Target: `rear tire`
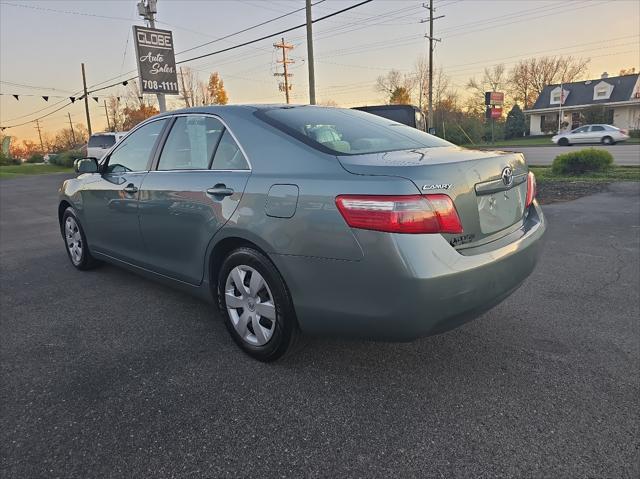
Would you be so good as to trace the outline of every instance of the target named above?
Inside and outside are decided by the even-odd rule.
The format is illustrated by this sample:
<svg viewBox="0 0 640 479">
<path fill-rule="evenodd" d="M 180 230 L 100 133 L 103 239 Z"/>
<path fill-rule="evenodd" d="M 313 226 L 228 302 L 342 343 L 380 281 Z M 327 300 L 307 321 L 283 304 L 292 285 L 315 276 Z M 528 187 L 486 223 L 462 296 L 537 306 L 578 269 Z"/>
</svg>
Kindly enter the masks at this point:
<svg viewBox="0 0 640 479">
<path fill-rule="evenodd" d="M 253 248 L 243 247 L 230 252 L 220 270 L 217 286 L 220 310 L 224 317 L 226 326 L 234 340 L 243 351 L 255 359 L 265 362 L 274 361 L 292 350 L 300 334 L 291 297 L 283 278 L 270 260 L 263 254 Z"/>
<path fill-rule="evenodd" d="M 611 145 L 615 144 L 612 137 L 608 136 L 606 136 L 602 138 L 601 143 L 604 145 Z"/>
<path fill-rule="evenodd" d="M 100 264 L 91 254 L 89 250 L 88 245 L 84 231 L 73 207 L 68 207 L 63 214 L 60 226 L 62 235 L 65 243 L 67 253 L 72 264 L 76 269 L 83 270 L 88 270 L 93 268 Z"/>
<path fill-rule="evenodd" d="M 560 138 L 558 142 L 558 145 L 563 146 L 570 146 L 570 144 L 569 140 L 565 137 L 561 138 Z"/>
</svg>

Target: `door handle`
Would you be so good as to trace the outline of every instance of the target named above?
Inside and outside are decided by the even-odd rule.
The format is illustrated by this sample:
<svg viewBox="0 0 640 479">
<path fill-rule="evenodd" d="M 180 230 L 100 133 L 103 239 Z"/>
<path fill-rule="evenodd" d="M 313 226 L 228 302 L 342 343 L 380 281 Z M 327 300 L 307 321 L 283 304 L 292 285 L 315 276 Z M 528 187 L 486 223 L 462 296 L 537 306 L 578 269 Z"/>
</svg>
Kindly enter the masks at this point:
<svg viewBox="0 0 640 479">
<path fill-rule="evenodd" d="M 134 194 L 138 192 L 138 188 L 134 185 L 131 183 L 129 184 L 122 190 L 129 194 Z"/>
<path fill-rule="evenodd" d="M 234 190 L 231 188 L 227 188 L 226 185 L 222 184 L 218 184 L 213 187 L 206 190 L 206 193 L 213 196 L 230 196 L 234 194 Z"/>
</svg>

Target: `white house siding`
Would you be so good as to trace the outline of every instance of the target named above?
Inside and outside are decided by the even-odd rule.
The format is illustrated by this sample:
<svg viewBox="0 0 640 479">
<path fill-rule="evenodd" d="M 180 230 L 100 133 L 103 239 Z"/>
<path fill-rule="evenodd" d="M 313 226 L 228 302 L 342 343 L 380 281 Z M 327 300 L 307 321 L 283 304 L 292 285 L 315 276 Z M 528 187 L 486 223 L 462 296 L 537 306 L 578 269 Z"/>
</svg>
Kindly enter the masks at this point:
<svg viewBox="0 0 640 479">
<path fill-rule="evenodd" d="M 542 135 L 543 133 L 540 128 L 541 124 L 541 117 L 542 115 L 535 114 L 531 114 L 530 117 L 530 135 Z"/>
<path fill-rule="evenodd" d="M 640 104 L 631 106 L 618 107 L 614 109 L 614 119 L 613 123 L 615 127 L 626 129 L 640 129 Z"/>
</svg>

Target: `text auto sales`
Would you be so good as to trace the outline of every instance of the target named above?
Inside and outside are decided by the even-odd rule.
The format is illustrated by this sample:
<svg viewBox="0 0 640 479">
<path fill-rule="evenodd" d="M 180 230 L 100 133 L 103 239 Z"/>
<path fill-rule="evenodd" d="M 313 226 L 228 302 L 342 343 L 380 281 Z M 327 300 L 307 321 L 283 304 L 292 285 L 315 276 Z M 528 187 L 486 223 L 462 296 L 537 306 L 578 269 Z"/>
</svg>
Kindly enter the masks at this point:
<svg viewBox="0 0 640 479">
<path fill-rule="evenodd" d="M 166 34 L 151 32 L 141 30 L 137 32 L 138 41 L 140 46 L 146 46 L 155 48 L 171 50 L 173 48 L 171 36 Z M 165 73 L 174 73 L 174 67 L 168 64 L 161 65 L 164 63 L 164 58 L 161 52 L 154 55 L 149 51 L 147 54 L 140 57 L 140 63 L 154 63 L 148 71 L 152 74 Z"/>
</svg>

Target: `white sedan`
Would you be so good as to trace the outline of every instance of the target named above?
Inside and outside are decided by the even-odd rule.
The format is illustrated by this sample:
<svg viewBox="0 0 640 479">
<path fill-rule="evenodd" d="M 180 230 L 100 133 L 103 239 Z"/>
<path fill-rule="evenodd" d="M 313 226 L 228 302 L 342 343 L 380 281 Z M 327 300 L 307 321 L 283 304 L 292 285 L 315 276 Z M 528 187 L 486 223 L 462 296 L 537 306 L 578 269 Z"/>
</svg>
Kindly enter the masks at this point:
<svg viewBox="0 0 640 479">
<path fill-rule="evenodd" d="M 599 143 L 607 145 L 611 145 L 619 142 L 628 140 L 630 138 L 627 131 L 618 128 L 614 126 L 601 124 L 595 125 L 585 125 L 570 131 L 557 134 L 551 138 L 551 141 L 561 146 L 568 146 L 572 144 L 583 143 Z"/>
</svg>

